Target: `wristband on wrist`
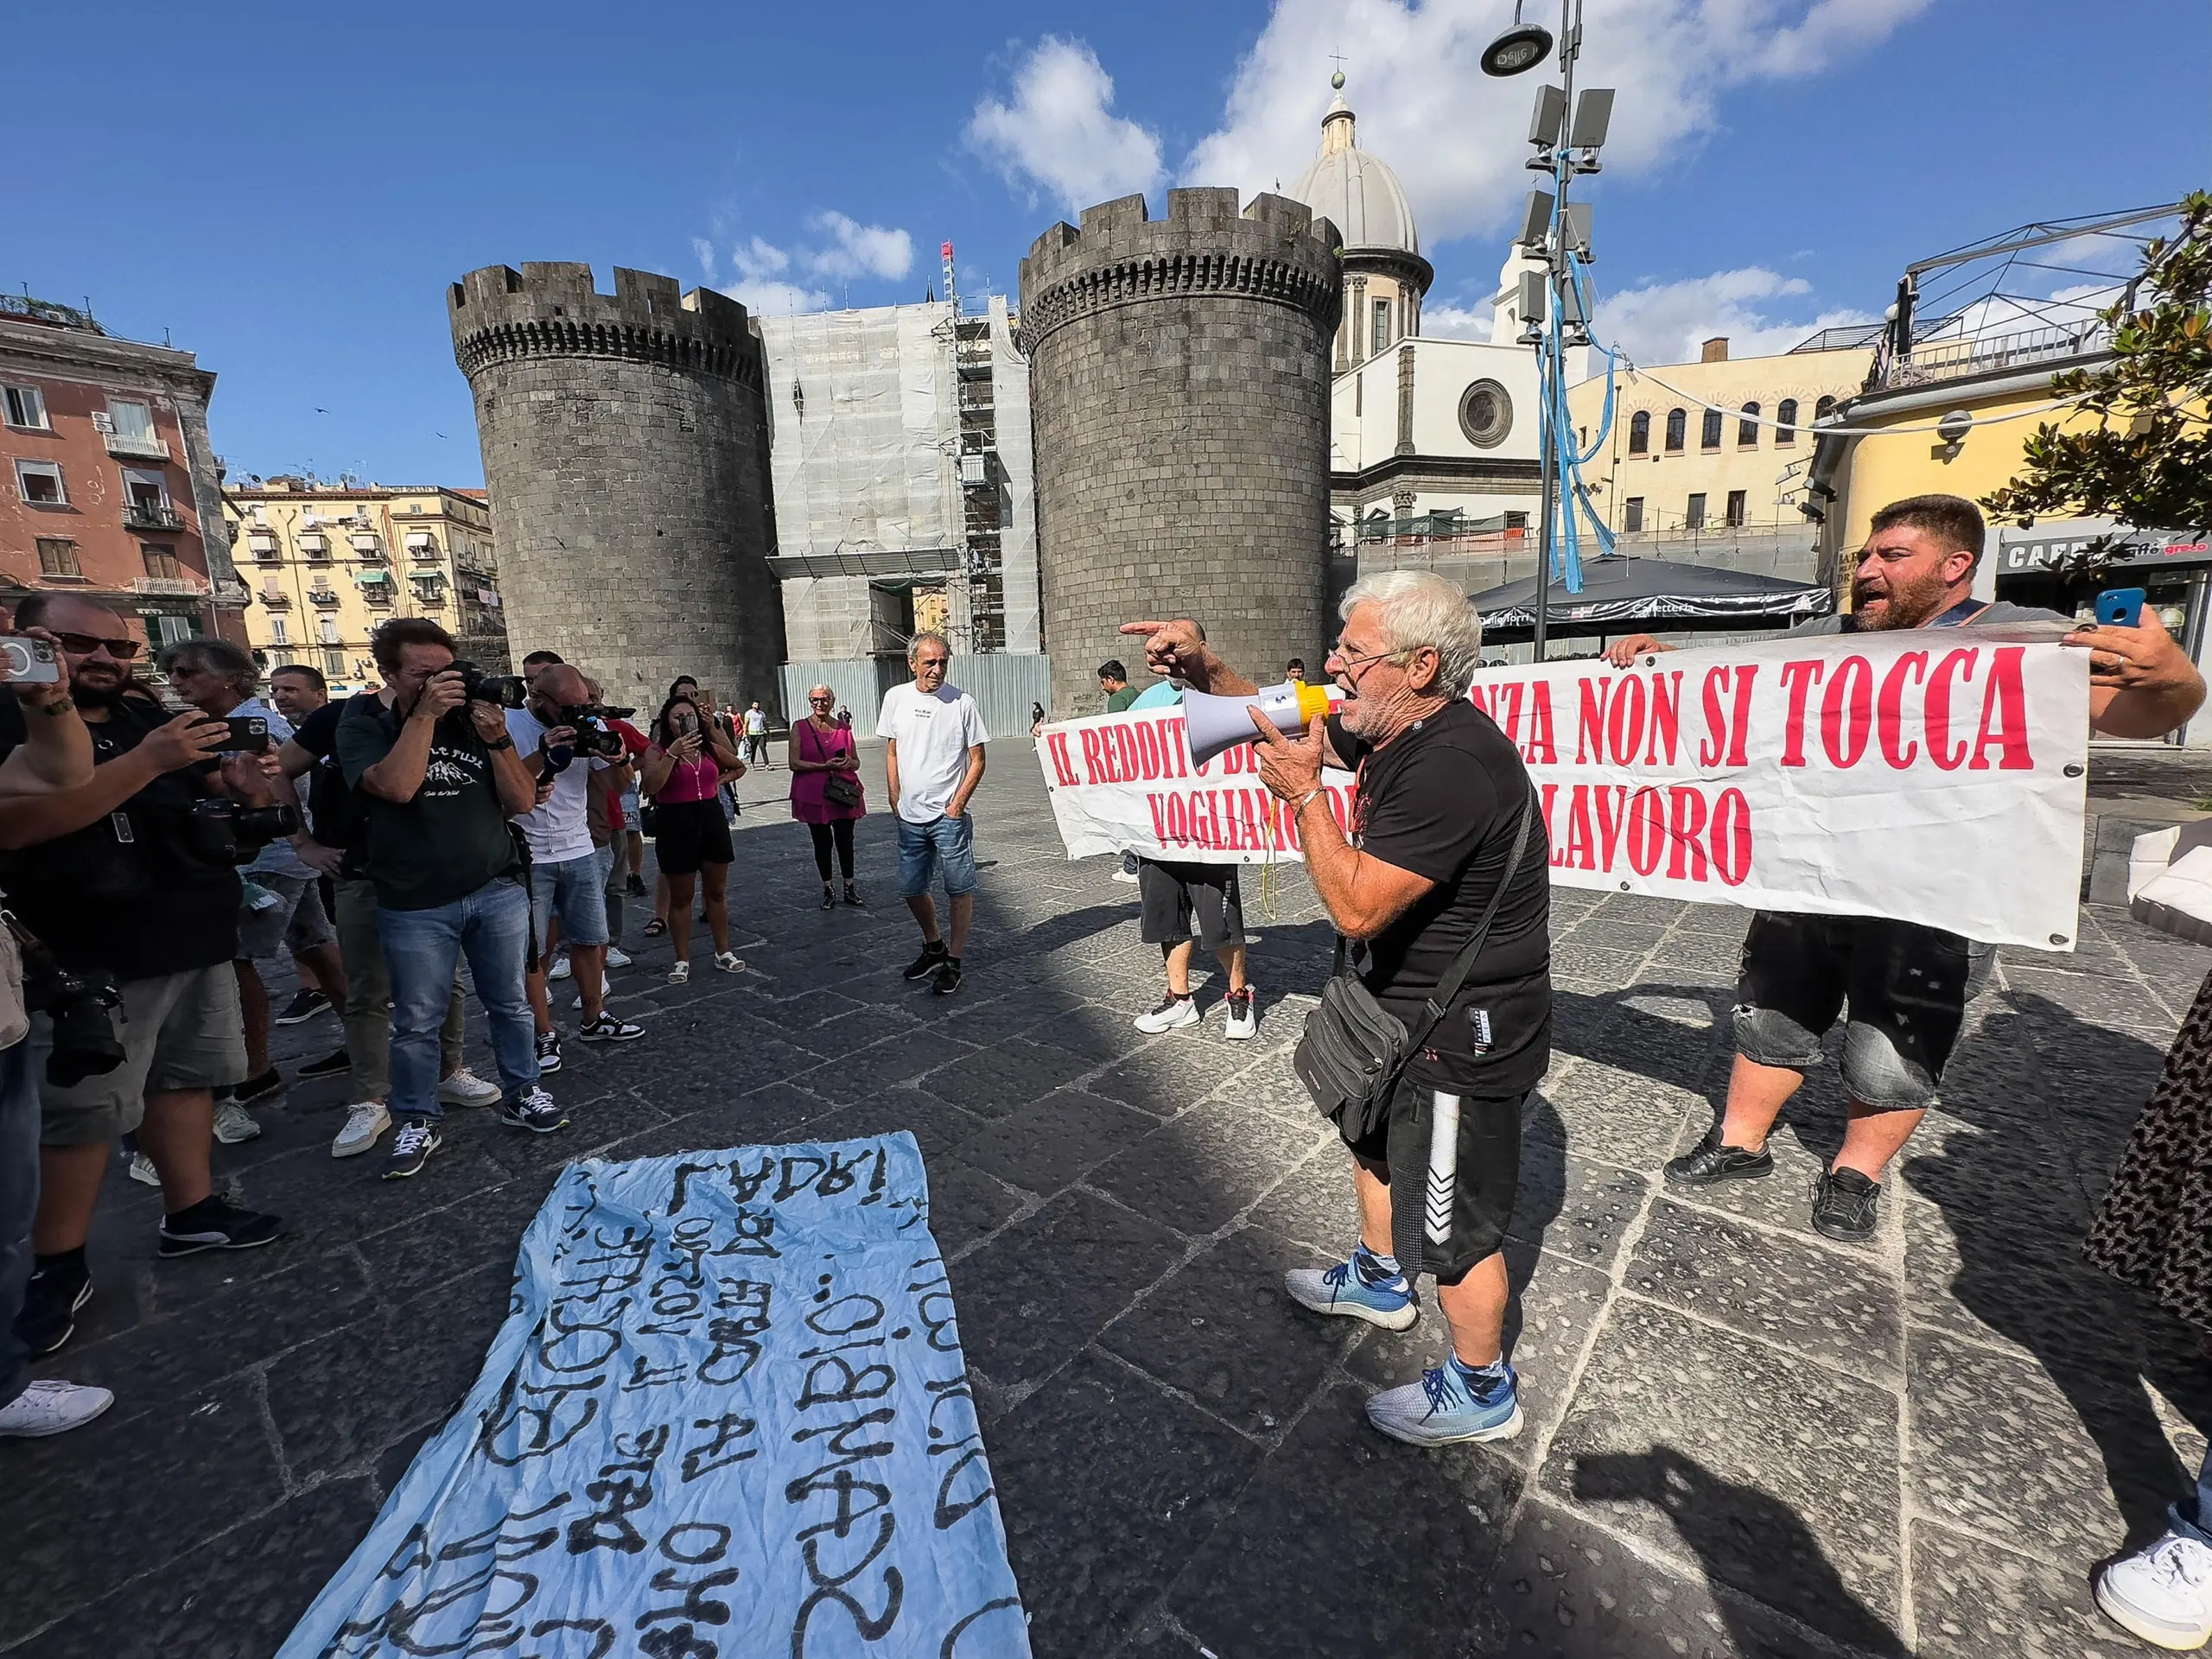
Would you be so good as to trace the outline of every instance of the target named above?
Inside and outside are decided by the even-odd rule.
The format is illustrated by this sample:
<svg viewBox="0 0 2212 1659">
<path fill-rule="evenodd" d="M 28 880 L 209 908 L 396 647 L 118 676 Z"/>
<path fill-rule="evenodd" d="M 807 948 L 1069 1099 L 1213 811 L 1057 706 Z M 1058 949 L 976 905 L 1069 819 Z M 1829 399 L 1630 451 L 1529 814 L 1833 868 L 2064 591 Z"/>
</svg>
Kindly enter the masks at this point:
<svg viewBox="0 0 2212 1659">
<path fill-rule="evenodd" d="M 1300 798 L 1294 808 L 1294 811 L 1302 811 L 1305 806 L 1318 798 L 1325 795 L 1326 790 L 1318 786 Z"/>
<path fill-rule="evenodd" d="M 487 743 L 486 747 L 493 752 L 512 749 L 515 747 L 512 736 L 504 735 L 495 741 Z"/>
</svg>

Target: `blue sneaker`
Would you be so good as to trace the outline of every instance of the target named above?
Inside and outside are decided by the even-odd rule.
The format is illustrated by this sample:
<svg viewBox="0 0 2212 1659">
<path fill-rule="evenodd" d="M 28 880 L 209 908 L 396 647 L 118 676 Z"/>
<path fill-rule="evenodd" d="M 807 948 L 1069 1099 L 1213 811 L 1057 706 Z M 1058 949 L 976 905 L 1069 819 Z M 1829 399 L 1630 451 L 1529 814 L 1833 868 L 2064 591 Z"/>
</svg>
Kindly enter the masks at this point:
<svg viewBox="0 0 2212 1659">
<path fill-rule="evenodd" d="M 1357 1257 L 1325 1269 L 1296 1269 L 1285 1274 L 1285 1288 L 1292 1299 L 1310 1310 L 1321 1313 L 1352 1317 L 1394 1332 L 1411 1328 L 1419 1319 L 1419 1306 L 1403 1273 L 1374 1282 L 1355 1267 Z"/>
<path fill-rule="evenodd" d="M 1376 1394 L 1368 1400 L 1366 1408 L 1371 1425 L 1389 1436 L 1416 1446 L 1504 1440 L 1516 1436 L 1524 1423 L 1517 1396 L 1517 1380 L 1510 1365 L 1505 1367 L 1503 1380 L 1478 1395 L 1458 1366 L 1447 1359 L 1443 1365 L 1425 1371 L 1420 1382 Z"/>
</svg>

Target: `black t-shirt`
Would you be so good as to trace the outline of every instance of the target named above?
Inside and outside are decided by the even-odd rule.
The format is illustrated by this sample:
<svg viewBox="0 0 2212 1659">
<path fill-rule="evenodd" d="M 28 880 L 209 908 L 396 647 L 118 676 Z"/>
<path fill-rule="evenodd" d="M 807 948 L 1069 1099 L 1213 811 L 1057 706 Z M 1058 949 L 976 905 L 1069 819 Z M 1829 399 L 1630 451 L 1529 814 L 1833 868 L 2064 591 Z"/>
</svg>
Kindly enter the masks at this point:
<svg viewBox="0 0 2212 1659">
<path fill-rule="evenodd" d="M 292 740 L 318 761 L 309 779 L 308 810 L 314 837 L 323 845 L 340 849 L 344 855 L 340 874 L 358 879 L 365 874 L 366 829 L 359 798 L 347 783 L 335 752 L 339 723 L 353 703 L 381 704 L 375 693 L 363 692 L 343 702 L 327 702 L 296 725 Z"/>
<path fill-rule="evenodd" d="M 1332 717 L 1328 725 L 1331 745 L 1345 764 L 1360 771 L 1355 823 L 1363 850 L 1382 861 L 1427 878 L 1437 885 L 1353 957 L 1363 980 L 1382 1006 L 1412 1029 L 1426 1018 L 1424 1006 L 1470 939 L 1505 871 L 1522 804 L 1531 796 L 1529 779 L 1516 748 L 1490 720 L 1471 703 L 1457 700 L 1378 750 L 1371 750 Z M 1549 1064 L 1548 842 L 1540 812 L 1533 817 L 1519 868 L 1512 874 L 1487 940 L 1452 1007 L 1408 1068 L 1408 1074 L 1433 1084 L 1486 1097 L 1516 1095 L 1537 1085 Z"/>
<path fill-rule="evenodd" d="M 194 804 L 212 795 L 212 766 L 164 773 L 96 823 L 52 841 L 0 855 L 0 880 L 11 909 L 71 972 L 106 969 L 121 981 L 140 980 L 228 963 L 236 957 L 242 883 L 236 866 L 203 854 L 190 818 Z M 174 716 L 147 697 L 119 698 L 107 721 L 88 721 L 97 766 L 125 755 Z M 24 710 L 13 696 L 0 696 L 0 760 L 27 740 Z"/>
<path fill-rule="evenodd" d="M 432 738 L 423 782 L 410 803 L 388 802 L 359 788 L 361 774 L 391 752 L 403 721 L 372 697 L 351 699 L 337 727 L 336 748 L 346 780 L 362 805 L 367 825 L 365 869 L 384 909 L 429 909 L 459 900 L 502 877 L 519 880 L 525 867 L 497 790 L 492 759 L 466 707 L 453 710 L 439 721 Z"/>
</svg>

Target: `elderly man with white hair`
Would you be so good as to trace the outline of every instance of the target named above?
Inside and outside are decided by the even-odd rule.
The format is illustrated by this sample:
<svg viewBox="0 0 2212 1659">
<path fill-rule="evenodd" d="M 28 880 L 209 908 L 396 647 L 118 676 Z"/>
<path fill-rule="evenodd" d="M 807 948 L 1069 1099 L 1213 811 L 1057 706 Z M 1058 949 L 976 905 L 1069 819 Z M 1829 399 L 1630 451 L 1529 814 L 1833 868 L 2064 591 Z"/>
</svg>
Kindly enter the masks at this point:
<svg viewBox="0 0 2212 1659">
<path fill-rule="evenodd" d="M 1417 1275 L 1433 1274 L 1453 1351 L 1418 1382 L 1373 1395 L 1367 1414 L 1378 1430 L 1417 1446 L 1511 1438 L 1522 1424 L 1516 1378 L 1501 1345 L 1509 1287 L 1502 1246 L 1518 1180 L 1522 1105 L 1549 1058 L 1548 848 L 1542 818 L 1515 747 L 1464 695 L 1479 660 L 1480 624 L 1457 588 L 1427 573 L 1391 572 L 1359 582 L 1342 601 L 1343 628 L 1325 667 L 1346 696 L 1300 740 L 1283 737 L 1255 710 L 1261 777 L 1294 813 L 1312 882 L 1347 947 L 1344 964 L 1414 1043 L 1394 1080 L 1372 1103 L 1343 1102 L 1335 1115 L 1351 1160 L 1362 1233 L 1349 1261 L 1287 1275 L 1287 1294 L 1308 1309 L 1402 1331 L 1418 1321 Z M 1213 654 L 1193 622 L 1130 623 L 1123 631 L 1145 636 L 1148 664 L 1214 695 L 1248 695 L 1256 688 Z M 1320 782 L 1325 765 L 1357 771 L 1350 833 L 1336 823 Z"/>
</svg>

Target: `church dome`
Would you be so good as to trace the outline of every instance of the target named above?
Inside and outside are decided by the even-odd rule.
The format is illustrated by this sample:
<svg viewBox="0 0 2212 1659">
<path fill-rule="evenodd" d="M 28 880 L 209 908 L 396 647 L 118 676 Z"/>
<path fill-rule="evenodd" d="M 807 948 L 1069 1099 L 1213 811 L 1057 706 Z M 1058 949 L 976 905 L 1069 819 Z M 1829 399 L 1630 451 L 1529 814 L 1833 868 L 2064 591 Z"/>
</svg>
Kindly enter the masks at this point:
<svg viewBox="0 0 2212 1659">
<path fill-rule="evenodd" d="M 1287 194 L 1337 225 L 1345 252 L 1393 251 L 1419 256 L 1418 233 L 1406 192 L 1392 168 L 1373 154 L 1357 147 L 1356 118 L 1343 96 L 1339 74 L 1336 97 L 1324 118 L 1321 150 Z"/>
</svg>

